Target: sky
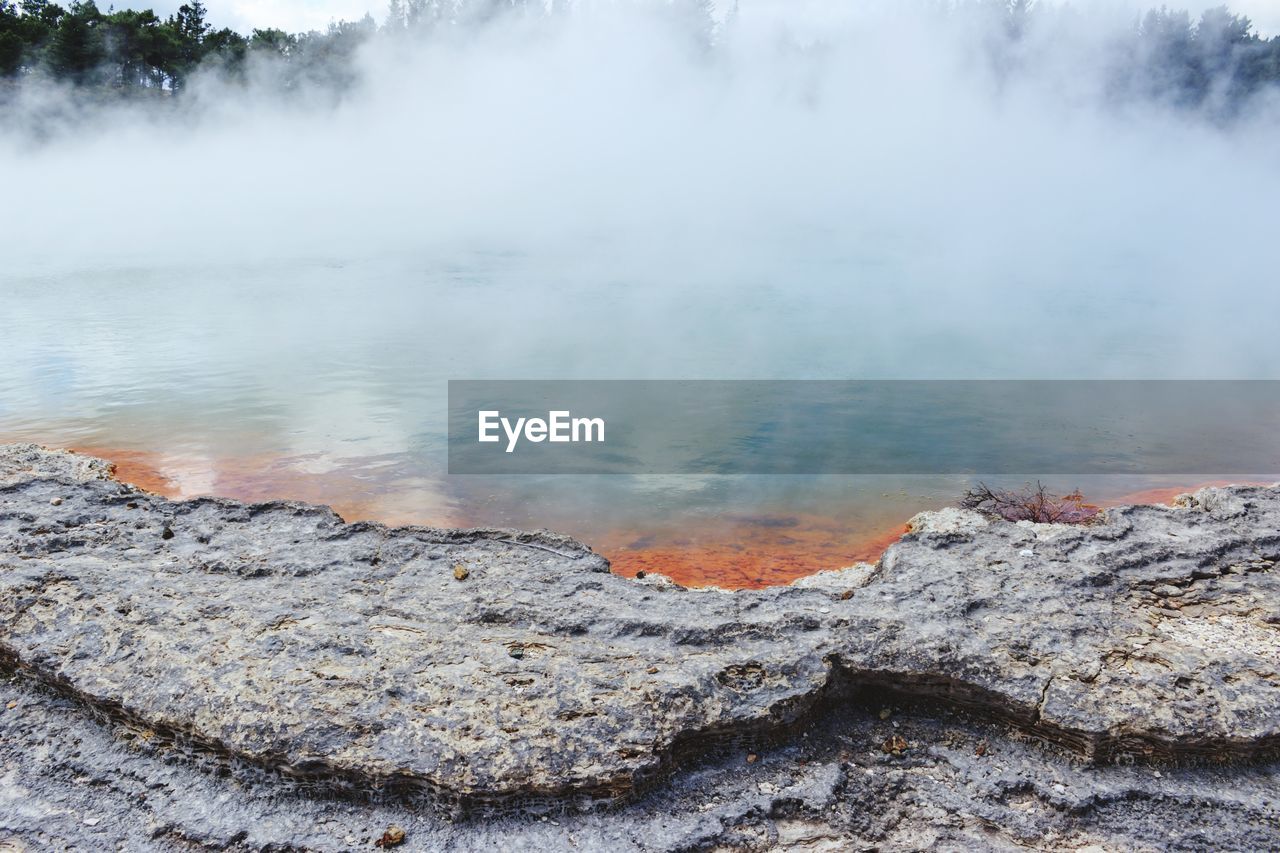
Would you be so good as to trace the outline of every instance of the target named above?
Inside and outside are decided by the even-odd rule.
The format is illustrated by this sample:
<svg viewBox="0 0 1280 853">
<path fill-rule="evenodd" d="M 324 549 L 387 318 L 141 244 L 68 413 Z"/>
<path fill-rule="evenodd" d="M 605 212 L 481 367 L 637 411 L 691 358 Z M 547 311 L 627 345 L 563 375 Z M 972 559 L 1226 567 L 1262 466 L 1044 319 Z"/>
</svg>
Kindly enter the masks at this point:
<svg viewBox="0 0 1280 853">
<path fill-rule="evenodd" d="M 292 32 L 323 29 L 333 21 L 359 19 L 367 12 L 381 22 L 388 4 L 382 0 L 205 0 L 211 21 L 217 26 L 227 26 L 246 33 L 255 28 L 275 27 Z M 1257 30 L 1265 36 L 1280 34 L 1280 0 L 1233 0 L 1227 4 L 1235 12 L 1249 16 L 1254 22 Z M 1220 5 L 1224 0 L 1151 0 L 1145 3 L 1134 0 L 1093 0 L 1094 5 L 1145 8 L 1166 4 L 1173 8 L 1186 8 L 1197 14 L 1204 9 Z M 183 0 L 158 0 L 154 4 L 142 0 L 115 3 L 117 8 L 153 8 L 162 15 L 172 13 Z M 741 6 L 748 7 L 752 4 L 774 5 L 780 0 L 740 0 Z M 728 0 L 719 0 L 717 5 L 724 6 Z M 1089 5 L 1089 0 L 1084 0 L 1080 5 Z M 798 0 L 811 4 L 814 0 Z M 838 5 L 840 0 L 828 0 Z"/>
</svg>

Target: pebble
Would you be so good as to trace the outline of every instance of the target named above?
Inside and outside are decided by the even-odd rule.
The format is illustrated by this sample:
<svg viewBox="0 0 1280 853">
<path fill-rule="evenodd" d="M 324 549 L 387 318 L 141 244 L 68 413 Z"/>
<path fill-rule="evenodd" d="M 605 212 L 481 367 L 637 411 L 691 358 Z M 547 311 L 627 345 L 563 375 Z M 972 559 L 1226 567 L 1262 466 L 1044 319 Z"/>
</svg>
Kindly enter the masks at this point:
<svg viewBox="0 0 1280 853">
<path fill-rule="evenodd" d="M 1035 556 L 1035 552 L 1030 549 L 1022 549 L 1020 552 L 1020 556 L 1028 557 Z"/>
<path fill-rule="evenodd" d="M 404 843 L 406 835 L 405 831 L 399 826 L 392 825 L 385 831 L 380 839 L 374 845 L 386 849 L 398 846 Z"/>
<path fill-rule="evenodd" d="M 63 499 L 60 497 L 53 497 L 49 503 L 54 506 L 58 506 L 63 503 Z"/>
</svg>

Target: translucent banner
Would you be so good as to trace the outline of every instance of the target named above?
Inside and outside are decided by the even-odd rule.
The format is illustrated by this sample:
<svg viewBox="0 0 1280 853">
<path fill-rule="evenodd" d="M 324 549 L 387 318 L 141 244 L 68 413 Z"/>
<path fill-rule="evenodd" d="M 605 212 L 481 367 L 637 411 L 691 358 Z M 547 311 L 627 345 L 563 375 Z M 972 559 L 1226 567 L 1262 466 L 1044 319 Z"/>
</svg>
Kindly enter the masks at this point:
<svg viewBox="0 0 1280 853">
<path fill-rule="evenodd" d="M 1152 474 L 1265 475 L 1280 472 L 1280 381 L 965 381 L 457 380 L 449 382 L 449 473 L 454 474 Z"/>
</svg>

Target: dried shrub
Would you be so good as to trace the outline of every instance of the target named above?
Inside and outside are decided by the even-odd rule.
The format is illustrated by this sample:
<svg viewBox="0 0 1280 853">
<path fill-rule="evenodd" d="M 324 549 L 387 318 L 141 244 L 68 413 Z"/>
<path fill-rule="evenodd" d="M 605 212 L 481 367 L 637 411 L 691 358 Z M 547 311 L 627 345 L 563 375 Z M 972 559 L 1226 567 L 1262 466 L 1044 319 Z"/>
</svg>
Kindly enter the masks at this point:
<svg viewBox="0 0 1280 853">
<path fill-rule="evenodd" d="M 1077 490 L 1062 496 L 1050 493 L 1038 480 L 1034 487 L 1028 484 L 1019 490 L 994 489 L 981 482 L 967 491 L 960 501 L 961 507 L 1011 521 L 1029 521 L 1043 523 L 1081 524 L 1094 520 L 1101 511 L 1099 507 L 1086 503 L 1083 495 Z"/>
</svg>

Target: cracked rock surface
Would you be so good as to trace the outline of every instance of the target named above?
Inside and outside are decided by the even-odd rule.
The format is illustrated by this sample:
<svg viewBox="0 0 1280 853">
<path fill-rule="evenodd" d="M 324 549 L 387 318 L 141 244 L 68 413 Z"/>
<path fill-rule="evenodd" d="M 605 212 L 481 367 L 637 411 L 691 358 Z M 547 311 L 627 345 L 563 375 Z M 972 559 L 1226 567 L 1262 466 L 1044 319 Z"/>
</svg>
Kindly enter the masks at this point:
<svg viewBox="0 0 1280 853">
<path fill-rule="evenodd" d="M 410 844 L 552 848 L 669 849 L 775 845 L 846 850 L 852 840 L 885 846 L 1014 846 L 1040 837 L 1069 845 L 1199 846 L 1212 825 L 1228 818 L 1242 850 L 1279 845 L 1272 761 L 1280 744 L 1280 488 L 1202 489 L 1176 507 L 1124 506 L 1088 528 L 993 521 L 958 509 L 922 514 L 877 565 L 821 574 L 790 587 L 730 593 L 682 590 L 658 578 L 639 583 L 609 574 L 606 561 L 575 541 L 554 534 L 348 525 L 326 508 L 288 502 L 170 501 L 114 481 L 106 462 L 28 445 L 0 446 L 0 655 L 16 678 L 1 716 L 0 829 L 29 844 L 101 834 L 107 843 L 346 849 L 348 832 L 317 827 L 334 820 L 366 846 L 381 822 L 406 824 Z M 885 704 L 964 711 L 888 722 L 865 710 Z M 551 809 L 557 825 L 528 815 Z M 580 813 L 605 800 L 612 810 Z"/>
<path fill-rule="evenodd" d="M 1061 851 L 1260 851 L 1280 848 L 1280 764 L 1203 766 L 1090 765 L 1015 737 L 1003 726 L 979 723 L 944 712 L 916 713 L 895 708 L 886 720 L 875 696 L 841 704 L 793 740 L 753 753 L 734 748 L 683 770 L 641 798 L 604 812 L 570 813 L 527 811 L 452 822 L 410 802 L 363 803 L 285 791 L 274 781 L 211 773 L 174 748 L 119 726 L 94 724 L 77 704 L 20 680 L 0 685 L 0 851 L 156 851 L 369 850 L 390 825 L 406 829 L 405 853 L 448 851 L 601 851 L 614 852 L 784 850 L 811 853 L 938 850 Z M 881 745 L 895 735 L 908 744 L 901 756 L 883 752 Z"/>
</svg>

